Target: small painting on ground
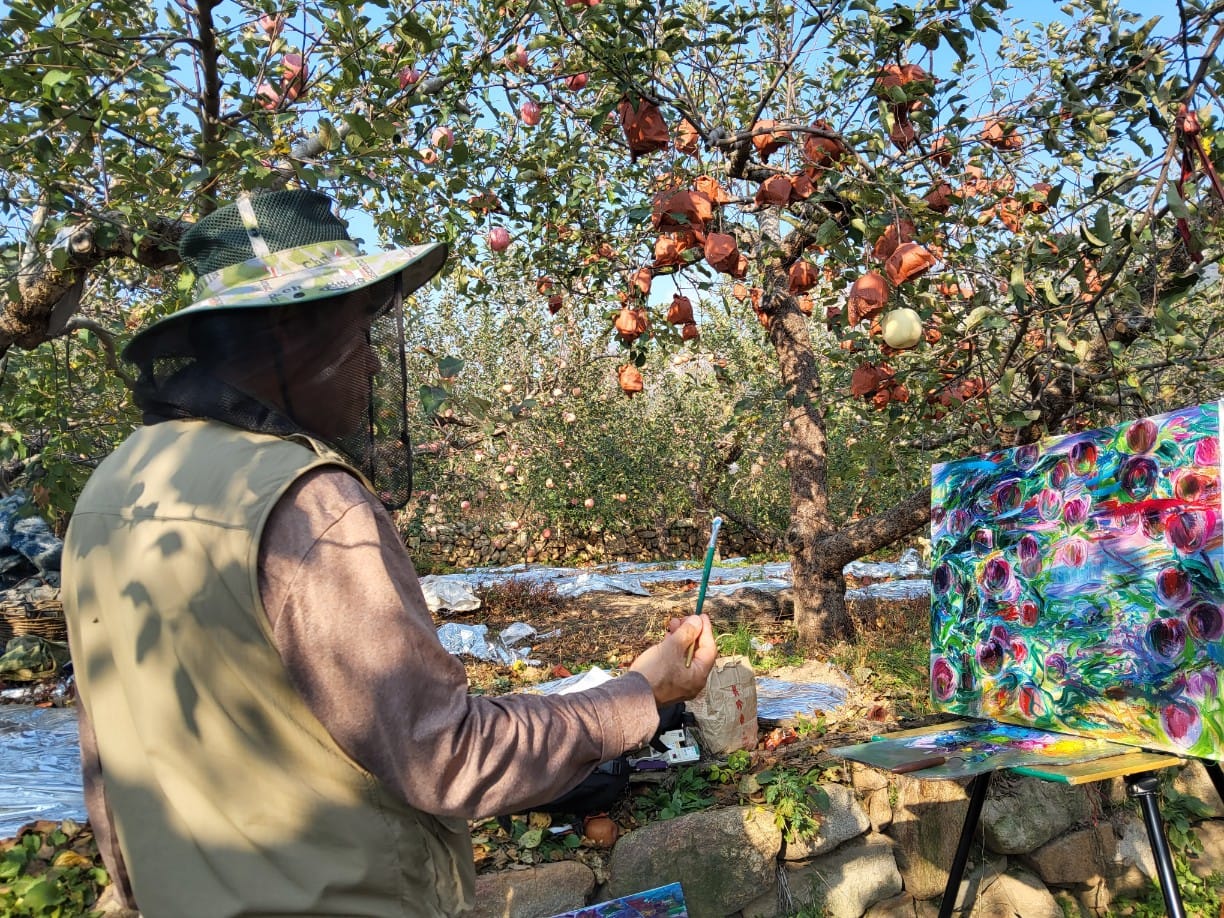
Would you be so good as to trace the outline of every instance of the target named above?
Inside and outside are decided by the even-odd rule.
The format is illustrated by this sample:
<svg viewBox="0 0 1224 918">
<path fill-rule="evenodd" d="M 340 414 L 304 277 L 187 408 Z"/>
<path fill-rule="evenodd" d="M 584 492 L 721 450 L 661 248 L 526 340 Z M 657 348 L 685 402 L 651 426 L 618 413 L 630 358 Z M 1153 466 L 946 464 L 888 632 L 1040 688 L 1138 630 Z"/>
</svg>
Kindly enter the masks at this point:
<svg viewBox="0 0 1224 918">
<path fill-rule="evenodd" d="M 1207 758 L 1224 758 L 1224 703 L 1221 698 L 1224 639 L 1219 404 L 1213 403 L 935 466 L 932 475 L 932 592 L 930 669 L 932 701 L 938 710 Z"/>
<path fill-rule="evenodd" d="M 688 913 L 680 883 L 674 883 L 664 886 L 557 915 L 552 918 L 687 918 Z"/>
</svg>

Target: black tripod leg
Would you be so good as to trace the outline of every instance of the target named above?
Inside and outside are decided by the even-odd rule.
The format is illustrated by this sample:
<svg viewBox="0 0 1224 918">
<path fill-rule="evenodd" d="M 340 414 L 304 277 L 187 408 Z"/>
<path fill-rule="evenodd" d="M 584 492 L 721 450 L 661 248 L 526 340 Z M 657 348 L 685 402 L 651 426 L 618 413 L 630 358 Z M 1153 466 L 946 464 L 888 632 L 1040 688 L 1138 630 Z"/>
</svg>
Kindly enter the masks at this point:
<svg viewBox="0 0 1224 918">
<path fill-rule="evenodd" d="M 950 918 L 954 909 L 968 859 L 969 853 L 993 772 L 986 772 L 976 776 L 969 785 L 970 793 L 969 806 L 965 816 L 959 841 L 940 907 L 939 918 Z"/>
<path fill-rule="evenodd" d="M 1155 860 L 1157 871 L 1169 918 L 1185 918 L 1185 912 L 1176 879 L 1170 850 L 1163 826 L 1158 804 L 1158 775 L 1154 772 L 1146 772 L 1126 777 L 1128 795 L 1139 802 Z"/>
</svg>

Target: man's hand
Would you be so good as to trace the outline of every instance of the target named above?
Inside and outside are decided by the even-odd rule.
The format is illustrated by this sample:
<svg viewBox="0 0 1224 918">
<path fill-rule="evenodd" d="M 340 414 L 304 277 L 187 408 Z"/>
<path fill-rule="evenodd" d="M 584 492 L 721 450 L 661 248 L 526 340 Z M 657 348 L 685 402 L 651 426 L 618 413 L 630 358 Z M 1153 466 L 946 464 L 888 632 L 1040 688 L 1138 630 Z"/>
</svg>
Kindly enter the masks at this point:
<svg viewBox="0 0 1224 918">
<path fill-rule="evenodd" d="M 668 634 L 664 639 L 641 654 L 629 668 L 640 673 L 650 682 L 657 705 L 661 706 L 693 698 L 704 688 L 710 671 L 718 654 L 709 617 L 704 614 L 700 616 L 693 615 L 683 619 L 673 618 L 668 625 Z M 686 667 L 685 661 L 690 645 L 695 647 L 691 666 Z"/>
</svg>

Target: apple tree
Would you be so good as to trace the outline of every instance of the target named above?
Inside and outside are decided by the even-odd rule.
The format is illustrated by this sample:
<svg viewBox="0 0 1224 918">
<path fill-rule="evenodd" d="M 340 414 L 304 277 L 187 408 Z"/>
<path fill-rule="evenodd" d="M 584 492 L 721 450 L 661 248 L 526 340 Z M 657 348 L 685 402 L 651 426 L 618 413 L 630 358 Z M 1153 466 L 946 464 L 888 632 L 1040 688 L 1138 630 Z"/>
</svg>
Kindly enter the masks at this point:
<svg viewBox="0 0 1224 918">
<path fill-rule="evenodd" d="M 925 524 L 930 507 L 923 472 L 932 461 L 1202 399 L 1218 381 L 1220 352 L 1215 285 L 1222 197 L 1211 88 L 1219 84 L 1224 3 L 1180 0 L 1177 16 L 1145 21 L 1111 0 L 1071 0 L 1042 22 L 1017 21 L 1006 0 L 843 1 L 823 4 L 721 0 L 462 0 L 447 5 L 387 0 L 356 6 L 331 0 L 273 3 L 16 0 L 4 18 L 0 172 L 5 298 L 0 317 L 0 353 L 75 336 L 107 355 L 136 324 L 183 301 L 173 246 L 187 223 L 242 190 L 296 181 L 328 190 L 397 243 L 445 237 L 454 247 L 447 295 L 489 303 L 508 280 L 536 279 L 540 308 L 603 317 L 622 389 L 650 391 L 640 372 L 653 349 L 702 349 L 701 324 L 713 309 L 751 314 L 776 357 L 776 387 L 755 397 L 779 404 L 789 483 L 788 549 L 794 564 L 797 627 L 804 642 L 851 631 L 841 567 Z M 856 448 L 829 438 L 829 418 L 849 410 L 894 449 L 891 474 L 915 485 L 908 497 L 840 526 L 829 502 L 829 472 Z"/>
</svg>

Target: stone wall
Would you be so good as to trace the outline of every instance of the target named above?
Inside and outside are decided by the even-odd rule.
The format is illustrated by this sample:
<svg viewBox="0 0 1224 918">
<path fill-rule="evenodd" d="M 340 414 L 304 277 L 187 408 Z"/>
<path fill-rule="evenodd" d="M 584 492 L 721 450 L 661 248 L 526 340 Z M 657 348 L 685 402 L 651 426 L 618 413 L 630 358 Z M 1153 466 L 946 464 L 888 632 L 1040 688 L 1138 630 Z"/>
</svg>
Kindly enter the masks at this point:
<svg viewBox="0 0 1224 918">
<path fill-rule="evenodd" d="M 964 785 L 954 781 L 922 780 L 849 764 L 845 784 L 825 784 L 829 802 L 816 838 L 785 844 L 768 808 L 752 806 L 711 809 L 642 827 L 619 838 L 607 859 L 606 876 L 598 877 L 585 865 L 570 861 L 478 876 L 476 918 L 538 918 L 678 881 L 683 885 L 691 918 L 778 918 L 813 905 L 829 918 L 924 918 L 936 915 L 968 803 Z M 1119 898 L 1134 897 L 1150 887 L 1156 869 L 1141 816 L 1127 799 L 1123 779 L 1075 787 L 1000 773 L 993 779 L 959 898 L 959 914 L 985 918 L 1062 918 L 1066 915 L 1100 916 Z M 1201 763 L 1184 766 L 1174 786 L 1205 804 L 1209 817 L 1195 826 L 1204 851 L 1188 863 L 1199 877 L 1224 871 L 1224 809 Z"/>
<path fill-rule="evenodd" d="M 449 521 L 439 516 L 413 520 L 403 526 L 406 544 L 419 570 L 424 573 L 463 568 L 528 563 L 568 565 L 622 561 L 652 561 L 702 558 L 709 539 L 709 520 L 681 520 L 634 528 L 614 529 L 597 525 L 581 527 L 541 523 Z M 745 556 L 776 550 L 776 544 L 743 531 L 732 524 L 724 524 L 719 534 L 719 552 L 722 557 Z"/>
</svg>

